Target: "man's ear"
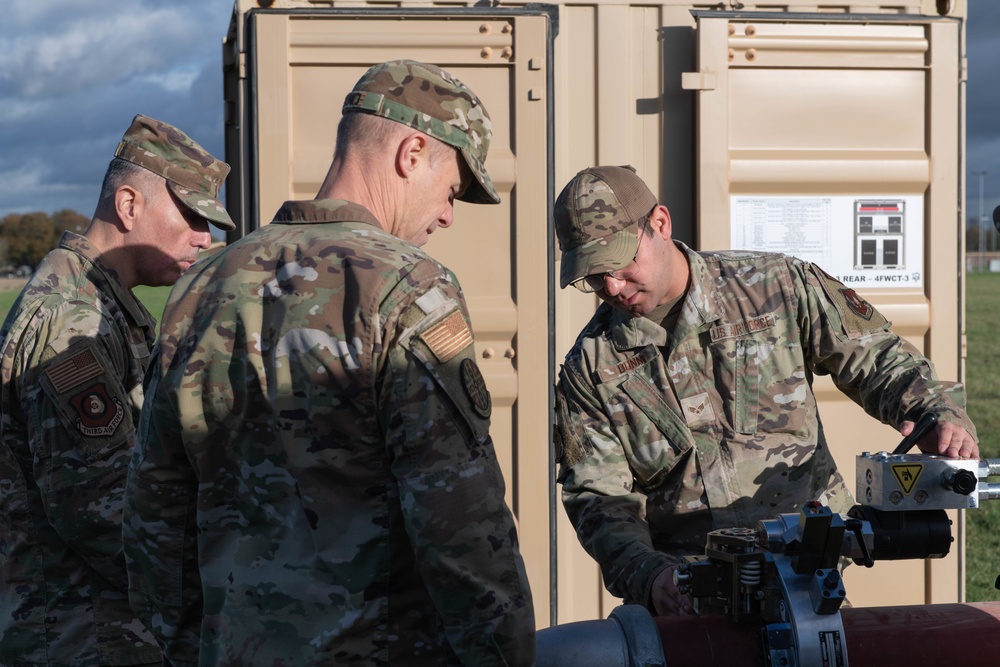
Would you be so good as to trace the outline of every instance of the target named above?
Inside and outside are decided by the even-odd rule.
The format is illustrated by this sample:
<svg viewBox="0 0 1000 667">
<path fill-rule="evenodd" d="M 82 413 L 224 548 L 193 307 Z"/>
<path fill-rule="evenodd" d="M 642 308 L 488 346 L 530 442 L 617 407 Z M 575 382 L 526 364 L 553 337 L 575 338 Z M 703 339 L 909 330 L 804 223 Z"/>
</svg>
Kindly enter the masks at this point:
<svg viewBox="0 0 1000 667">
<path fill-rule="evenodd" d="M 143 194 L 137 189 L 130 185 L 122 185 L 116 190 L 114 199 L 115 209 L 118 217 L 126 231 L 129 232 L 134 228 L 137 219 L 145 203 Z"/>
<path fill-rule="evenodd" d="M 428 138 L 424 133 L 415 132 L 406 136 L 399 144 L 396 155 L 396 168 L 400 176 L 407 178 L 414 172 L 422 160 L 428 159 L 431 146 Z"/>
<path fill-rule="evenodd" d="M 665 240 L 670 240 L 672 236 L 672 221 L 668 209 L 664 206 L 658 204 L 652 211 L 650 215 L 650 225 L 653 231 L 661 236 Z"/>
</svg>

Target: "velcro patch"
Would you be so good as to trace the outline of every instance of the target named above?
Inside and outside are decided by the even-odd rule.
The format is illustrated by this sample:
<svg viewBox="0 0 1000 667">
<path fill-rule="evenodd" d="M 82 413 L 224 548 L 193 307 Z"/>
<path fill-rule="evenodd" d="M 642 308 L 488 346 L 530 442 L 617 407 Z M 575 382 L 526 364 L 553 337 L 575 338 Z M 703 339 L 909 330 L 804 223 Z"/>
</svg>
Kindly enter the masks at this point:
<svg viewBox="0 0 1000 667">
<path fill-rule="evenodd" d="M 77 418 L 75 423 L 77 430 L 86 437 L 105 437 L 113 435 L 121 423 L 124 417 L 124 407 L 120 401 L 110 396 L 104 383 L 98 383 L 77 394 L 70 399 L 70 404 L 76 412 Z"/>
<path fill-rule="evenodd" d="M 454 301 L 444 294 L 441 288 L 436 286 L 423 294 L 415 301 L 416 305 L 420 308 L 423 313 L 429 315 L 449 303 L 454 303 Z"/>
<path fill-rule="evenodd" d="M 45 371 L 56 392 L 61 394 L 74 387 L 98 376 L 102 373 L 102 367 L 91 349 L 84 349 L 65 360 L 54 365 Z"/>
<path fill-rule="evenodd" d="M 440 363 L 445 363 L 456 356 L 460 352 L 473 343 L 473 337 L 461 312 L 457 310 L 419 335 Z"/>
</svg>

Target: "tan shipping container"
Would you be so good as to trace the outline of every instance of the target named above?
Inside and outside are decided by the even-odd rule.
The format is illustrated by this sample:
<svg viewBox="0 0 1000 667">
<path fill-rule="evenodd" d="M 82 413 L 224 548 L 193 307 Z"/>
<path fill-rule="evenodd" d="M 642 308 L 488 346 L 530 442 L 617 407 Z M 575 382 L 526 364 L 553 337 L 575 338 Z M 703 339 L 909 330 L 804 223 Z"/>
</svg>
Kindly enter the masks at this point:
<svg viewBox="0 0 1000 667">
<path fill-rule="evenodd" d="M 479 3 L 276 0 L 238 0 L 224 50 L 228 161 L 235 166 L 227 184 L 227 207 L 244 224 L 236 236 L 266 223 L 284 199 L 313 197 L 330 161 L 343 95 L 370 64 L 401 56 L 435 63 L 453 72 L 480 95 L 493 117 L 495 134 L 487 166 L 505 203 L 497 207 L 456 206 L 456 226 L 434 237 L 426 249 L 457 273 L 469 300 L 479 360 L 494 400 L 493 432 L 518 524 L 540 626 L 606 616 L 619 601 L 604 591 L 598 568 L 583 551 L 559 503 L 550 448 L 551 386 L 558 365 L 598 303 L 594 297 L 555 289 L 559 257 L 551 229 L 551 200 L 578 169 L 597 164 L 633 164 L 671 211 L 676 237 L 700 249 L 758 247 L 805 255 L 845 279 L 892 320 L 897 331 L 930 356 L 942 378 L 959 379 L 963 373 L 962 206 L 964 187 L 964 0 L 902 0 L 895 2 L 689 2 Z M 946 560 L 879 563 L 872 570 L 850 567 L 844 581 L 854 606 L 958 602 L 964 595 L 962 519 L 955 513 L 956 545 Z M 827 435 L 844 476 L 852 481 L 856 453 L 893 449 L 900 436 L 868 417 L 822 377 L 815 384 Z"/>
</svg>

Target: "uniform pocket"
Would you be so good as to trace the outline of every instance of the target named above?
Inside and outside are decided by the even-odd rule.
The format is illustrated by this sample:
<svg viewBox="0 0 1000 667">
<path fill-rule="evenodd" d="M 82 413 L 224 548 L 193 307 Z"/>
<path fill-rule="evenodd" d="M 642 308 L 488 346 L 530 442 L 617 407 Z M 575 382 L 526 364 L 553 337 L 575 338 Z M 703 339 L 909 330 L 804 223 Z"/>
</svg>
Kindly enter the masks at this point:
<svg viewBox="0 0 1000 667">
<path fill-rule="evenodd" d="M 452 310 L 450 315 L 420 330 L 414 335 L 401 340 L 400 345 L 418 360 L 442 392 L 448 397 L 472 432 L 477 442 L 484 442 L 488 436 L 492 406 L 492 400 L 484 378 L 473 357 L 474 348 L 471 335 L 459 310 Z M 437 329 L 448 327 L 450 322 L 456 323 L 451 326 L 460 328 L 460 334 L 450 334 L 450 340 L 445 340 L 456 348 L 445 355 L 435 351 L 436 342 L 429 342 Z"/>
<path fill-rule="evenodd" d="M 187 484 L 153 483 L 133 476 L 129 482 L 134 488 L 132 495 L 127 495 L 123 533 L 130 589 L 145 592 L 162 606 L 177 607 L 182 603 L 182 587 L 185 571 L 197 572 L 197 550 L 192 536 L 189 549 L 185 550 L 185 538 L 188 530 L 195 525 L 188 520 L 197 487 Z M 142 494 L 142 503 L 134 502 L 136 494 Z"/>
<path fill-rule="evenodd" d="M 762 353 L 761 344 L 752 338 L 736 339 L 736 378 L 734 420 L 734 431 L 745 434 L 753 434 L 757 432 L 760 381 L 760 362 Z"/>
<path fill-rule="evenodd" d="M 634 375 L 619 386 L 630 400 L 628 426 L 630 433 L 621 439 L 637 482 L 644 488 L 656 486 L 684 457 L 694 444 L 693 437 L 680 415 L 665 402 L 662 392 L 641 376 Z"/>
<path fill-rule="evenodd" d="M 60 353 L 47 357 L 39 375 L 39 383 L 49 401 L 55 407 L 64 431 L 68 434 L 86 463 L 92 464 L 102 459 L 119 453 L 121 446 L 129 441 L 134 431 L 132 408 L 111 362 L 106 353 L 92 339 L 82 339 Z"/>
<path fill-rule="evenodd" d="M 725 417 L 735 432 L 750 435 L 756 433 L 758 425 L 761 376 L 761 362 L 768 357 L 768 353 L 771 348 L 770 344 L 751 337 L 724 339 L 711 345 L 715 363 L 715 389 L 722 400 Z"/>
</svg>

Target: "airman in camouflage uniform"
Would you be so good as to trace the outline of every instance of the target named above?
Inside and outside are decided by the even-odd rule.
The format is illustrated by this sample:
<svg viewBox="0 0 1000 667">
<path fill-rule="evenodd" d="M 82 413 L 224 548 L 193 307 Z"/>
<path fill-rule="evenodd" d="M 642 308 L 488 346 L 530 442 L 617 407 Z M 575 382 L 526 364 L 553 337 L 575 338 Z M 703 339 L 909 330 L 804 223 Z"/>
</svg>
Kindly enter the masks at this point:
<svg viewBox="0 0 1000 667">
<path fill-rule="evenodd" d="M 806 501 L 818 500 L 841 513 L 853 502 L 826 444 L 812 388 L 812 376 L 829 374 L 837 386 L 874 417 L 909 434 L 917 417 L 928 410 L 939 415 L 939 429 L 918 443 L 924 451 L 952 456 L 979 457 L 973 427 L 965 413 L 962 385 L 937 380 L 929 361 L 891 331 L 888 321 L 867 302 L 813 264 L 779 254 L 740 252 L 696 252 L 672 240 L 669 214 L 630 167 L 599 167 L 582 171 L 564 188 L 555 205 L 556 227 L 562 253 L 560 286 L 574 285 L 597 294 L 604 301 L 567 356 L 557 385 L 557 444 L 564 506 L 584 547 L 601 566 L 607 588 L 616 595 L 660 614 L 690 612 L 690 601 L 672 585 L 672 568 L 686 555 L 703 553 L 707 532 L 723 527 L 748 526 L 781 513 L 797 512 Z"/>
<path fill-rule="evenodd" d="M 0 454 L 0 665 L 160 665 L 163 657 L 152 636 L 129 607 L 121 531 L 122 496 L 143 397 L 142 380 L 154 339 L 155 321 L 130 290 L 137 284 L 171 284 L 210 241 L 207 218 L 225 228 L 234 226 L 215 197 L 228 168 L 173 126 L 139 115 L 126 132 L 107 173 L 95 215 L 83 236 L 66 232 L 57 247 L 44 258 L 11 309 L 2 330 L 2 440 Z"/>
<path fill-rule="evenodd" d="M 489 116 L 470 90 L 437 66 L 395 60 L 369 69 L 346 98 L 333 163 L 315 201 L 286 201 L 272 222 L 196 267 L 175 286 L 166 307 L 126 495 L 125 537 L 133 605 L 165 646 L 168 658 L 177 665 L 528 665 L 534 663 L 534 624 L 531 596 L 489 429 L 491 399 L 476 363 L 469 317 L 457 277 L 418 248 L 435 228 L 452 224 L 452 200 L 499 202 L 484 165 L 491 136 Z"/>
</svg>

